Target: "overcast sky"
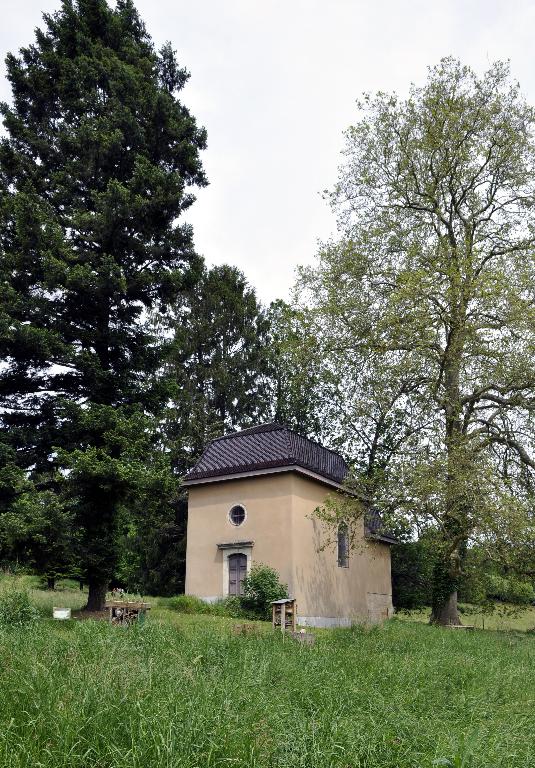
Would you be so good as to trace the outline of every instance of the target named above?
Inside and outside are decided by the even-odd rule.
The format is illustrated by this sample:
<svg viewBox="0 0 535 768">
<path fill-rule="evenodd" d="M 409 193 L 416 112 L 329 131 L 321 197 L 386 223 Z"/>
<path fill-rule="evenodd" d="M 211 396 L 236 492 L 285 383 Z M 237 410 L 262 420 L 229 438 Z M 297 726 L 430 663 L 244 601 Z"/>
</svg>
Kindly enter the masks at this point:
<svg viewBox="0 0 535 768">
<path fill-rule="evenodd" d="M 410 82 L 423 83 L 427 66 L 452 53 L 481 72 L 496 58 L 510 59 L 512 70 L 530 101 L 535 104 L 535 0 L 444 0 L 440 3 L 427 0 L 137 0 L 137 6 L 157 46 L 169 38 L 192 77 L 181 97 L 208 132 L 208 147 L 203 159 L 211 186 L 200 192 L 188 218 L 194 224 L 196 245 L 209 264 L 230 263 L 241 268 L 264 301 L 288 296 L 296 265 L 313 261 L 318 239 L 326 239 L 334 230 L 334 219 L 320 192 L 335 183 L 344 131 L 356 117 L 355 101 L 363 91 L 381 89 L 406 94 Z M 0 51 L 2 61 L 6 53 L 30 42 L 44 12 L 59 8 L 59 0 L 1 0 Z M 0 99 L 9 99 L 10 90 L 3 74 L 0 80 Z"/>
</svg>

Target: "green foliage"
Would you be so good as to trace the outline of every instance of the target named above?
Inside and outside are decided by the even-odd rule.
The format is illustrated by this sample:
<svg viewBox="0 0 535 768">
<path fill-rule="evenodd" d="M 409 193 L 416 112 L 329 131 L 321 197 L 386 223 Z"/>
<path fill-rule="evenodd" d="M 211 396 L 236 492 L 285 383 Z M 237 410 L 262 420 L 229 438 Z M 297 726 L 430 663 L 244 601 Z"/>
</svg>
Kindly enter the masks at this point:
<svg viewBox="0 0 535 768">
<path fill-rule="evenodd" d="M 8 589 L 0 592 L 0 627 L 23 627 L 33 624 L 38 618 L 38 611 L 32 604 L 27 590 L 23 589 Z"/>
<path fill-rule="evenodd" d="M 178 613 L 218 616 L 224 616 L 234 618 L 259 618 L 256 615 L 248 611 L 243 607 L 242 600 L 239 596 L 230 596 L 212 603 L 208 603 L 194 596 L 186 595 L 181 595 L 160 601 L 163 606 Z"/>
<path fill-rule="evenodd" d="M 58 493 L 51 490 L 38 491 L 31 483 L 26 482 L 25 491 L 20 493 L 0 516 L 0 549 L 13 559 L 15 558 L 53 582 L 56 578 L 76 572 L 77 552 L 76 548 L 77 536 L 73 526 L 73 516 L 72 512 Z"/>
<path fill-rule="evenodd" d="M 487 577 L 487 593 L 490 597 L 502 600 L 505 600 L 509 587 L 509 583 L 507 579 L 497 574 L 489 574 Z"/>
<path fill-rule="evenodd" d="M 476 573 L 470 572 L 466 573 L 466 569 L 461 579 L 459 589 L 459 599 L 472 604 L 485 604 L 488 599 L 488 595 L 486 585 L 486 581 L 487 575 L 485 571 L 481 571 Z"/>
<path fill-rule="evenodd" d="M 321 435 L 322 411 L 330 394 L 327 383 L 322 375 L 325 371 L 322 365 L 321 351 L 319 350 L 314 326 L 307 322 L 307 314 L 279 299 L 270 305 L 267 316 L 269 324 L 269 352 L 271 376 L 271 390 L 272 412 L 274 421 L 287 425 L 303 435 L 319 439 L 326 439 L 327 435 Z"/>
<path fill-rule="evenodd" d="M 391 548 L 393 599 L 395 607 L 411 610 L 431 605 L 434 586 L 434 570 L 439 556 L 435 533 L 428 530 L 418 541 L 395 545 Z M 496 600 L 518 605 L 531 603 L 535 598 L 535 594 L 532 582 L 524 581 L 513 575 L 505 576 L 497 572 L 494 563 L 491 567 L 482 556 L 485 552 L 475 547 L 465 553 L 463 559 L 463 573 L 459 585 L 459 599 L 467 603 L 483 606 L 488 612 L 494 609 L 492 602 Z"/>
<path fill-rule="evenodd" d="M 513 578 L 514 579 L 509 579 L 509 587 L 507 595 L 507 600 L 512 603 L 521 604 L 531 604 L 535 599 L 535 590 L 532 583 L 518 580 Z"/>
<path fill-rule="evenodd" d="M 177 498 L 176 496 L 167 498 L 159 496 L 159 505 L 154 514 L 143 518 L 140 514 L 136 521 L 129 523 L 127 532 L 119 539 L 119 560 L 115 575 L 117 582 L 127 587 L 128 590 L 150 595 L 173 596 L 183 592 L 185 583 L 186 529 L 187 501 L 182 497 Z"/>
<path fill-rule="evenodd" d="M 240 599 L 242 607 L 250 616 L 266 620 L 271 619 L 271 602 L 279 599 L 288 597 L 288 587 L 280 582 L 279 576 L 276 570 L 264 564 L 254 564 L 245 578 L 243 584 L 243 595 Z"/>
<path fill-rule="evenodd" d="M 213 606 L 197 597 L 189 595 L 180 595 L 178 596 L 167 599 L 164 604 L 167 608 L 179 613 L 192 614 L 208 614 L 213 613 Z"/>
<path fill-rule="evenodd" d="M 432 538 L 421 537 L 417 542 L 402 543 L 391 546 L 392 595 L 395 608 L 412 609 L 430 605 L 432 597 L 433 581 L 433 573 L 437 556 Z"/>
<path fill-rule="evenodd" d="M 70 508 L 80 538 L 78 552 L 96 600 L 117 565 L 117 541 L 124 531 L 127 508 L 152 504 L 148 493 L 166 473 L 170 483 L 170 464 L 154 454 L 160 410 L 170 394 L 159 374 L 166 351 L 165 341 L 156 334 L 148 315 L 166 316 L 167 310 L 193 281 L 202 263 L 193 250 L 191 227 L 177 222 L 194 200 L 191 189 L 206 183 L 199 156 L 207 136 L 177 97 L 188 77 L 169 45 L 157 53 L 131 1 L 122 0 L 113 8 L 104 0 L 65 1 L 57 13 L 46 15 L 32 45 L 7 58 L 7 76 L 12 88 L 12 105 L 1 105 L 5 131 L 0 141 L 0 276 L 4 301 L 0 310 L 1 400 L 0 443 L 14 450 L 11 461 L 24 473 L 0 479 L 10 506 L 24 477 L 40 492 L 46 489 L 58 492 L 58 470 L 63 479 L 61 495 Z"/>
<path fill-rule="evenodd" d="M 259 617 L 252 612 L 248 611 L 244 606 L 243 597 L 237 596 L 227 596 L 227 597 L 215 604 L 216 609 L 220 608 L 220 614 L 234 618 L 242 618 L 255 619 Z"/>
<path fill-rule="evenodd" d="M 517 604 L 528 604 L 535 599 L 535 591 L 532 583 L 518 580 L 517 578 L 511 577 L 507 578 L 495 573 L 486 575 L 486 590 L 488 597 Z"/>
<path fill-rule="evenodd" d="M 494 556 L 521 546 L 527 571 L 535 537 L 532 512 L 535 465 L 533 448 L 535 315 L 533 288 L 535 281 L 535 182 L 531 170 L 535 161 L 535 111 L 525 101 L 506 64 L 497 62 L 480 76 L 450 56 L 431 69 L 423 86 L 413 85 L 406 99 L 382 92 L 366 95 L 359 105 L 358 121 L 346 131 L 345 161 L 330 199 L 339 222 L 339 237 L 320 246 L 316 267 L 303 269 L 299 283 L 299 308 L 316 341 L 319 373 L 331 395 L 323 399 L 322 421 L 352 459 L 357 489 L 369 508 L 375 507 L 419 530 L 433 525 L 439 532 L 432 601 L 437 622 L 455 621 L 455 594 L 462 585 L 464 549 L 474 537 Z"/>
<path fill-rule="evenodd" d="M 259 423 L 267 416 L 270 402 L 269 378 L 270 370 L 270 352 L 266 314 L 257 299 L 254 289 L 249 286 L 243 274 L 236 268 L 223 265 L 203 270 L 196 281 L 174 309 L 173 329 L 174 333 L 167 369 L 167 374 L 174 388 L 175 397 L 173 405 L 167 415 L 166 433 L 173 448 L 174 463 L 179 472 L 184 472 L 196 461 L 208 440 L 227 432 Z"/>
<path fill-rule="evenodd" d="M 181 595 L 164 600 L 162 604 L 174 611 L 187 614 L 199 614 L 254 619 L 271 620 L 271 602 L 288 596 L 288 587 L 280 582 L 277 572 L 271 567 L 261 564 L 257 564 L 252 567 L 243 584 L 244 592 L 243 596 L 229 596 L 214 603 L 208 603 L 196 597 L 188 595 Z"/>
</svg>

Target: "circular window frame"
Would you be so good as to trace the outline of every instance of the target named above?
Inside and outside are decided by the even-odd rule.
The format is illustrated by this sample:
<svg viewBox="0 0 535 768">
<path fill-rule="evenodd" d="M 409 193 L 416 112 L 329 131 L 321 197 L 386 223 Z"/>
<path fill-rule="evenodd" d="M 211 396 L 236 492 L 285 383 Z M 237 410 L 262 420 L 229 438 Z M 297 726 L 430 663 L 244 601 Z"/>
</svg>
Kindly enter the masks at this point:
<svg viewBox="0 0 535 768">
<path fill-rule="evenodd" d="M 239 527 L 244 524 L 247 519 L 247 509 L 243 504 L 239 503 L 234 503 L 230 508 L 227 515 L 228 520 L 230 524 L 234 527 Z M 236 508 L 240 508 L 244 514 L 243 519 L 239 522 L 234 522 L 232 518 L 232 513 Z"/>
</svg>

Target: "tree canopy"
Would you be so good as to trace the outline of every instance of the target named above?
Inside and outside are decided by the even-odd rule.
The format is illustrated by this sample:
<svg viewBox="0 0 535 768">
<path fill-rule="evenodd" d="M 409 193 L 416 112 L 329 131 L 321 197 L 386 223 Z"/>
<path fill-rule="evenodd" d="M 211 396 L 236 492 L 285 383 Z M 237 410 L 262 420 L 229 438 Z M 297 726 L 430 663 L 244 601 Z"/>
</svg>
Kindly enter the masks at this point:
<svg viewBox="0 0 535 768">
<path fill-rule="evenodd" d="M 316 335 L 323 349 L 326 369 L 338 395 L 333 421 L 342 428 L 355 457 L 359 487 L 368 504 L 390 509 L 413 524 L 438 528 L 441 553 L 435 571 L 433 618 L 440 622 L 457 622 L 456 593 L 468 541 L 492 544 L 533 539 L 534 432 L 535 262 L 534 115 L 503 63 L 494 64 L 481 78 L 451 57 L 430 70 L 426 85 L 412 88 L 407 100 L 381 93 L 363 99 L 359 121 L 346 132 L 345 162 L 331 200 L 339 220 L 340 238 L 321 247 L 316 268 L 302 273 L 300 284 L 302 302 L 316 322 Z"/>
<path fill-rule="evenodd" d="M 7 58 L 7 69 L 13 104 L 1 106 L 6 134 L 0 141 L 0 242 L 2 287 L 6 297 L 0 322 L 2 357 L 6 363 L 0 372 L 2 407 L 2 441 L 16 448 L 16 464 L 32 474 L 36 482 L 65 486 L 82 533 L 81 558 L 90 586 L 89 605 L 99 607 L 117 556 L 115 543 L 121 506 L 136 489 L 132 464 L 150 466 L 145 452 L 151 444 L 149 415 L 157 411 L 165 395 L 155 375 L 161 364 L 163 349 L 148 320 L 149 312 L 163 312 L 195 278 L 201 263 L 193 248 L 191 228 L 178 221 L 193 201 L 192 187 L 206 184 L 199 156 L 207 137 L 178 97 L 188 77 L 168 44 L 157 53 L 131 0 L 119 0 L 113 9 L 103 0 L 64 0 L 58 13 L 44 16 L 44 28 L 36 30 L 34 44 Z M 141 429 L 141 438 L 132 442 L 126 438 Z M 133 457 L 133 446 L 142 452 Z"/>
</svg>

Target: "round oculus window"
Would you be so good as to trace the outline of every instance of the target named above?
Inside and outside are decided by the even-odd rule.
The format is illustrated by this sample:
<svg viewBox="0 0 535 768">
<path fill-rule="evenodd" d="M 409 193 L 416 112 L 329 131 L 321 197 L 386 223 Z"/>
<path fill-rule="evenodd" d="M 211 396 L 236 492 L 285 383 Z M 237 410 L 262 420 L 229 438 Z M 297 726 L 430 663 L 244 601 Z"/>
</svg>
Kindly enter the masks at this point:
<svg viewBox="0 0 535 768">
<path fill-rule="evenodd" d="M 228 517 L 230 521 L 233 525 L 237 526 L 241 525 L 244 521 L 246 517 L 246 513 L 245 508 L 241 505 L 235 505 L 230 509 Z"/>
</svg>

